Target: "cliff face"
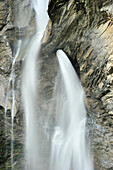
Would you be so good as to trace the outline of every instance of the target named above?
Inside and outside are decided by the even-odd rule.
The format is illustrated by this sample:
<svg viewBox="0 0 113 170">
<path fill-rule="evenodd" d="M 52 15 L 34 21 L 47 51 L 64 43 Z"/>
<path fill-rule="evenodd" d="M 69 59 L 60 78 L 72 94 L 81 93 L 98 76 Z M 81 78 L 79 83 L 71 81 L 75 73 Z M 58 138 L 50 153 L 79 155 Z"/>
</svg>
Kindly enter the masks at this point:
<svg viewBox="0 0 113 170">
<path fill-rule="evenodd" d="M 11 120 L 11 111 L 13 98 L 12 93 L 13 92 L 12 87 L 12 78 L 14 75 L 15 79 L 14 87 L 15 95 L 15 101 L 16 99 L 14 111 L 16 115 L 14 122 L 14 140 L 13 138 L 14 146 L 14 159 L 15 165 L 14 169 L 23 169 L 24 159 L 23 150 L 23 118 L 22 105 L 20 101 L 21 96 L 20 91 L 21 84 L 20 82 L 21 74 L 22 62 L 18 57 L 18 59 L 15 63 L 13 68 L 12 64 L 18 48 L 18 43 L 19 39 L 24 39 L 31 34 L 29 33 L 34 31 L 34 25 L 31 29 L 31 26 L 34 21 L 33 19 L 33 15 L 34 15 L 30 7 L 30 5 L 29 0 L 23 1 L 17 1 L 19 0 L 13 1 L 10 0 L 6 1 L 2 0 L 1 2 L 0 0 L 0 169 L 5 170 L 7 166 L 8 169 L 12 169 L 11 164 L 11 141 L 12 135 Z M 7 110 L 6 117 L 8 118 L 5 118 L 5 108 L 7 105 Z M 32 19 L 32 24 L 29 20 Z M 6 103 L 6 99 L 7 97 L 7 101 Z M 15 74 L 12 73 L 14 72 Z"/>
<path fill-rule="evenodd" d="M 96 169 L 113 169 L 113 160 L 112 156 L 113 152 L 113 135 L 112 131 L 113 125 L 113 58 L 113 9 L 112 1 L 108 0 L 102 0 L 98 1 L 90 0 L 50 0 L 48 12 L 50 19 L 43 41 L 41 51 L 40 63 L 42 63 L 41 70 L 41 80 L 43 92 L 42 96 L 48 100 L 51 96 L 53 86 L 53 82 L 57 71 L 57 63 L 55 54 L 57 49 L 63 49 L 70 59 L 81 80 L 83 86 L 85 90 L 88 102 L 89 109 L 88 113 L 89 117 L 88 125 L 90 128 L 91 140 L 95 164 Z M 26 37 L 30 37 L 33 33 L 35 29 L 34 17 L 35 15 L 31 8 L 29 0 L 11 2 L 10 0 L 6 2 L 2 1 L 0 3 L 0 68 L 0 105 L 5 108 L 5 100 L 7 92 L 7 86 L 11 71 L 12 60 L 18 45 L 18 40 L 21 39 L 25 41 Z M 21 65 L 22 59 L 21 56 L 15 66 L 16 76 L 15 88 L 17 96 L 16 112 L 18 113 L 15 119 L 15 138 L 16 140 L 15 145 L 19 147 L 18 155 L 21 151 L 22 145 L 21 136 L 18 139 L 18 133 L 23 129 L 18 125 L 22 124 L 20 117 L 21 113 L 20 100 L 20 83 L 17 83 L 21 76 Z M 9 96 L 8 105 L 8 109 L 11 109 L 10 93 L 11 87 L 8 90 Z M 4 158 L 1 164 L 8 160 Z M 1 108 L 1 114 L 3 118 L 3 111 Z M 3 148 L 5 144 L 1 141 Z M 2 138 L 4 138 L 2 130 Z M 9 113 L 9 120 L 10 118 L 10 111 Z M 19 87 L 16 85 L 19 84 Z"/>
<path fill-rule="evenodd" d="M 75 0 L 66 1 L 56 0 L 58 1 L 51 0 L 49 7 L 49 14 L 52 24 L 50 37 L 46 43 L 42 45 L 42 50 L 43 54 L 50 56 L 55 53 L 58 48 L 62 49 L 66 52 L 80 77 L 83 86 L 85 90 L 88 102 L 89 110 L 89 114 L 93 122 L 89 124 L 91 131 L 91 141 L 93 149 L 94 154 L 95 166 L 98 169 L 113 169 L 113 160 L 112 156 L 113 152 L 113 139 L 112 135 L 113 121 L 113 35 L 113 12 L 113 8 L 112 1 L 108 1 L 104 0 L 97 1 L 89 0 L 85 1 Z"/>
</svg>

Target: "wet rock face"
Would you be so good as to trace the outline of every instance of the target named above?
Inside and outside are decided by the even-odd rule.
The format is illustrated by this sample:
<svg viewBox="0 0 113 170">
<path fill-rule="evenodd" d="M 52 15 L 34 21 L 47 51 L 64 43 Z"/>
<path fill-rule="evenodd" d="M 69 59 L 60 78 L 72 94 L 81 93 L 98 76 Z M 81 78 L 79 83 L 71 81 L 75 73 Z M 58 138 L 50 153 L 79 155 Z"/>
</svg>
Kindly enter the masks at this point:
<svg viewBox="0 0 113 170">
<path fill-rule="evenodd" d="M 17 116 L 14 122 L 14 131 L 12 132 L 11 119 L 11 113 L 9 109 L 7 112 L 7 117 L 5 120 L 4 109 L 4 108 L 0 106 L 0 119 L 1 117 L 0 124 L 0 169 L 5 170 L 6 168 L 10 170 L 11 169 L 12 169 L 11 161 L 12 157 L 11 152 L 12 143 L 13 141 L 14 150 L 14 156 L 13 154 L 14 163 L 13 168 L 22 170 L 25 164 L 24 156 L 23 139 L 24 141 L 23 132 L 23 126 L 22 117 L 20 118 L 17 114 Z M 13 140 L 12 139 L 12 134 L 13 132 L 14 133 Z M 17 120 L 18 118 L 18 122 Z"/>
<path fill-rule="evenodd" d="M 8 93 L 10 98 L 13 97 L 10 95 L 12 86 L 12 82 L 8 83 L 12 73 L 12 67 L 13 62 L 18 50 L 18 45 L 20 40 L 23 41 L 32 34 L 35 30 L 34 13 L 31 7 L 30 1 L 28 0 L 20 1 L 16 0 L 13 2 L 10 0 L 6 1 L 0 1 L 0 83 L 1 81 L 0 86 L 1 87 L 0 94 L 1 98 L 0 101 L 0 105 L 4 107 L 5 107 L 5 100 L 7 96 Z M 16 60 L 16 62 L 13 69 L 14 69 L 15 75 L 15 89 L 17 96 L 17 98 L 20 98 L 19 89 L 20 91 L 20 82 L 22 65 L 22 56 Z M 8 101 L 8 109 L 11 109 L 11 101 Z M 19 99 L 17 104 L 19 108 L 20 99 Z M 18 111 L 18 108 L 15 109 Z"/>
<path fill-rule="evenodd" d="M 29 18 L 33 17 L 33 11 L 31 15 L 29 2 L 27 0 L 19 2 L 17 1 L 19 0 L 13 1 L 10 0 L 6 1 L 2 0 L 1 2 L 0 0 L 0 169 L 5 170 L 7 166 L 7 169 L 12 169 L 11 164 L 11 158 L 12 160 L 11 152 L 12 128 L 11 124 L 11 120 L 12 96 L 12 82 L 11 78 L 12 70 L 12 64 L 14 60 L 15 55 L 17 51 L 18 42 L 21 38 L 22 40 L 26 38 L 26 36 L 29 36 L 31 31 L 33 32 L 35 26 L 30 29 L 32 24 L 34 21 L 32 19 L 32 23 L 29 24 Z M 14 68 L 13 68 L 15 80 L 14 86 L 15 96 L 15 108 L 14 108 L 16 115 L 14 119 L 14 137 L 13 141 L 14 147 L 14 169 L 23 169 L 24 159 L 23 150 L 24 152 L 23 146 L 24 142 L 23 141 L 23 113 L 22 109 L 20 88 L 21 86 L 20 81 L 22 64 L 21 59 L 18 59 L 15 64 Z M 6 116 L 5 118 L 5 111 L 4 109 L 7 104 L 7 111 Z M 17 16 L 20 17 L 20 18 L 17 18 Z M 7 103 L 6 102 L 6 97 L 7 99 Z M 20 24 L 19 22 L 21 22 L 21 25 Z M 24 17 L 21 16 L 23 15 Z M 22 21 L 24 20 L 25 22 Z"/>
<path fill-rule="evenodd" d="M 1 88 L 0 93 L 1 98 L 0 101 L 0 105 L 3 106 L 5 105 L 5 99 L 7 86 L 8 82 L 8 78 L 10 74 L 11 70 L 12 56 L 12 50 L 11 43 L 14 38 L 13 34 L 12 36 L 13 26 L 11 20 L 11 5 L 10 7 L 11 2 L 9 1 L 0 1 L 0 90 Z M 9 40 L 9 36 L 10 34 L 10 38 Z"/>
</svg>

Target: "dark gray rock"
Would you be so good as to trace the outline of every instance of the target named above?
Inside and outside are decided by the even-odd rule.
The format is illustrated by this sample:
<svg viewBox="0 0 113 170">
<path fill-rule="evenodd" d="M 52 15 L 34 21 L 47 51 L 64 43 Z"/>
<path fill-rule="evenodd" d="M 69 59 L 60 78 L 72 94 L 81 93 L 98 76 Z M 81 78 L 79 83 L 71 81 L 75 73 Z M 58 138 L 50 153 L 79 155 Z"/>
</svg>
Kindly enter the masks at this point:
<svg viewBox="0 0 113 170">
<path fill-rule="evenodd" d="M 95 169 L 113 169 L 112 148 L 113 142 L 112 138 L 113 116 L 113 81 L 112 83 L 113 76 L 113 72 L 112 65 L 113 61 L 112 57 L 113 51 L 112 44 L 113 46 L 113 31 L 111 10 L 113 6 L 112 1 L 104 1 L 106 0 L 96 1 L 91 0 L 89 1 L 57 1 L 51 0 L 49 7 L 49 13 L 52 23 L 51 33 L 49 38 L 46 43 L 42 45 L 42 52 L 49 56 L 53 56 L 59 48 L 64 50 L 67 54 L 81 79 L 82 84 L 85 90 L 88 102 L 90 112 L 89 114 L 91 117 L 92 122 L 91 125 L 91 139 L 92 147 L 94 155 Z"/>
</svg>

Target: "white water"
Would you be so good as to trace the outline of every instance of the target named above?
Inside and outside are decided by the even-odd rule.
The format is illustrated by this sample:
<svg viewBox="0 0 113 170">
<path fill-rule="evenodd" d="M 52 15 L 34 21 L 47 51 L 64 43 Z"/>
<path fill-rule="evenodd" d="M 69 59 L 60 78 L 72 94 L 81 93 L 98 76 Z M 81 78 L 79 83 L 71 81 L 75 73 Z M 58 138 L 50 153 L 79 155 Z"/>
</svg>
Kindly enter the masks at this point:
<svg viewBox="0 0 113 170">
<path fill-rule="evenodd" d="M 51 157 L 50 170 L 93 170 L 93 161 L 92 157 L 90 153 L 89 147 L 86 143 L 86 134 L 85 130 L 86 120 L 86 113 L 84 101 L 85 97 L 84 91 L 78 78 L 70 62 L 65 54 L 61 49 L 57 53 L 58 58 L 60 67 L 60 72 L 58 80 L 56 84 L 56 97 L 57 101 L 56 114 L 56 125 L 54 134 L 52 140 Z M 37 68 L 37 63 L 41 44 L 41 40 L 48 21 L 47 8 L 48 4 L 48 0 L 32 0 L 32 5 L 35 11 L 36 15 L 36 26 L 37 26 L 35 35 L 32 38 L 28 45 L 27 51 L 25 57 L 25 63 L 23 73 L 22 90 L 24 107 L 25 111 L 25 120 L 26 124 L 25 131 L 26 129 L 25 140 L 25 145 L 26 169 L 29 170 L 45 170 L 49 168 L 40 166 L 41 161 L 41 165 L 45 163 L 40 153 L 40 146 L 45 148 L 46 142 L 40 139 L 43 129 L 39 130 L 38 118 L 40 114 L 40 108 L 38 105 L 38 100 L 40 100 L 39 95 L 39 89 L 40 67 Z M 40 143 L 40 142 L 44 143 L 41 146 Z"/>
<path fill-rule="evenodd" d="M 39 92 L 37 89 L 38 84 L 39 84 L 38 80 L 40 75 L 39 68 L 37 70 L 37 64 L 40 48 L 41 44 L 41 40 L 43 36 L 44 31 L 47 25 L 48 21 L 47 9 L 48 5 L 48 0 L 32 0 L 32 7 L 34 8 L 36 15 L 36 32 L 34 36 L 32 38 L 28 45 L 28 48 L 25 57 L 25 63 L 23 73 L 22 89 L 23 99 L 25 114 L 25 120 L 26 128 L 25 126 L 26 133 L 25 140 L 25 153 L 27 165 L 26 166 L 27 170 L 40 170 L 38 165 L 40 161 L 39 148 L 40 147 L 39 143 L 38 132 L 39 134 L 38 127 L 38 122 L 39 106 L 37 105 L 39 98 Z"/>
<path fill-rule="evenodd" d="M 86 140 L 85 128 L 86 122 L 86 113 L 84 101 L 85 101 L 85 96 L 84 91 L 78 78 L 76 73 L 71 64 L 68 58 L 65 53 L 61 50 L 58 50 L 57 53 L 60 69 L 59 78 L 57 79 L 56 86 L 56 96 L 57 100 L 56 113 L 56 126 L 52 141 L 51 158 L 51 170 L 93 170 L 93 161 L 92 157 L 88 148 L 89 147 Z"/>
</svg>

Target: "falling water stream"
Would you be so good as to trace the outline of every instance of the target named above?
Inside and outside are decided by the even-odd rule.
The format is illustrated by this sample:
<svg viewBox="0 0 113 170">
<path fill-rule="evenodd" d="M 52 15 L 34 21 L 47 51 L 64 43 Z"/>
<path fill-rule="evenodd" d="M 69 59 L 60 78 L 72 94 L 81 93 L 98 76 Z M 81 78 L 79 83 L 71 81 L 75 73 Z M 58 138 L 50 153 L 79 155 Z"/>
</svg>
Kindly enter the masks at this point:
<svg viewBox="0 0 113 170">
<path fill-rule="evenodd" d="M 10 97 L 8 92 L 11 91 L 11 94 L 10 94 L 12 98 L 11 105 L 11 166 L 13 170 L 14 159 L 13 161 L 14 145 L 14 117 L 16 113 L 14 112 L 16 111 L 15 108 L 16 107 L 15 104 L 16 100 L 15 102 L 16 98 L 15 100 L 15 79 L 16 81 L 15 77 L 16 79 L 15 71 L 15 67 L 16 61 L 18 57 L 20 50 L 22 41 L 21 39 L 19 40 L 18 41 L 16 53 L 13 59 L 12 64 L 11 72 L 8 85 L 7 88 L 7 93 L 5 107 L 5 128 L 6 144 L 6 156 L 7 154 L 7 110 L 8 106 L 9 98 Z"/>
<path fill-rule="evenodd" d="M 26 52 L 24 58 L 24 64 L 22 80 L 22 97 L 24 106 L 25 116 L 25 156 L 26 162 L 25 169 L 28 170 L 94 170 L 93 161 L 93 157 L 90 150 L 90 140 L 85 136 L 88 136 L 86 129 L 86 121 L 87 117 L 85 105 L 85 100 L 86 100 L 84 91 L 80 81 L 73 67 L 66 54 L 62 50 L 58 50 L 56 54 L 58 59 L 59 67 L 58 75 L 56 81 L 54 88 L 54 93 L 53 97 L 55 100 L 56 106 L 52 103 L 52 99 L 49 105 L 53 105 L 54 109 L 50 109 L 51 113 L 44 113 L 43 108 L 39 107 L 40 93 L 39 94 L 40 86 L 40 66 L 38 65 L 41 43 L 49 18 L 47 12 L 49 0 L 31 0 L 32 7 L 35 12 L 36 26 L 36 31 L 30 40 L 27 45 Z M 15 87 L 16 81 L 15 65 L 21 49 L 22 41 L 21 39 L 18 41 L 16 53 L 13 58 L 12 63 L 11 73 L 8 85 L 7 92 L 5 108 L 5 125 L 6 147 L 6 155 L 8 154 L 7 145 L 8 145 L 7 138 L 7 114 L 9 98 L 10 97 L 12 98 L 11 102 L 11 166 L 12 170 L 14 169 L 14 119 L 16 111 L 16 91 Z M 47 137 L 44 133 L 44 125 L 49 123 L 49 121 L 45 119 L 43 120 L 47 122 L 40 122 L 40 115 L 50 117 L 47 115 L 52 115 L 55 119 L 55 124 L 53 123 L 51 128 L 51 132 L 52 133 L 48 132 Z M 8 95 L 10 90 L 11 96 Z M 6 164 L 6 170 L 8 167 Z M 50 147 L 49 149 L 46 147 Z"/>
<path fill-rule="evenodd" d="M 52 140 L 51 159 L 51 170 L 93 170 L 93 162 L 92 157 L 90 153 L 89 147 L 86 140 L 86 136 L 85 131 L 86 127 L 86 111 L 84 101 L 85 103 L 85 94 L 79 79 L 74 69 L 65 53 L 61 50 L 58 50 L 57 53 L 60 69 L 60 72 L 56 82 L 56 86 L 55 93 L 57 101 L 56 108 L 56 125 L 54 133 Z"/>
<path fill-rule="evenodd" d="M 89 149 L 89 145 L 87 145 L 86 136 L 86 113 L 84 101 L 85 101 L 85 96 L 84 91 L 75 71 L 72 66 L 67 56 L 62 50 L 58 50 L 57 53 L 60 68 L 60 72 L 55 87 L 55 94 L 57 104 L 56 105 L 56 123 L 54 132 L 52 137 L 51 148 L 51 153 L 48 153 L 48 157 L 51 157 L 50 164 L 48 167 L 43 167 L 40 165 L 45 164 L 44 160 L 41 160 L 43 156 L 40 153 L 40 148 L 45 146 L 39 144 L 45 142 L 40 139 L 41 133 L 38 122 L 38 116 L 44 113 L 40 111 L 40 109 L 38 102 L 40 100 L 39 95 L 39 87 L 40 71 L 40 67 L 37 68 L 37 61 L 39 58 L 39 53 L 41 44 L 41 40 L 43 36 L 43 34 L 48 22 L 47 8 L 48 6 L 48 0 L 32 0 L 32 6 L 35 11 L 36 15 L 36 32 L 29 43 L 25 57 L 25 62 L 23 72 L 22 88 L 23 100 L 25 112 L 25 127 L 26 131 L 25 138 L 25 146 L 26 168 L 28 170 L 47 170 L 50 165 L 50 170 L 93 170 L 93 160 Z"/>
<path fill-rule="evenodd" d="M 15 108 L 16 107 L 15 104 L 16 101 L 15 96 L 16 98 L 15 93 L 16 93 L 15 90 L 15 82 L 16 78 L 15 80 L 16 77 L 14 69 L 17 58 L 18 58 L 21 46 L 22 40 L 21 39 L 19 40 L 18 41 L 17 51 L 12 64 L 12 71 L 10 79 L 11 82 L 12 80 L 12 102 L 11 117 L 11 128 L 12 126 L 11 135 L 11 166 L 13 170 L 14 159 L 13 161 L 14 153 L 14 117 L 16 113 L 14 112 L 16 111 Z"/>
<path fill-rule="evenodd" d="M 27 165 L 26 164 L 27 169 L 31 170 L 36 170 L 40 169 L 39 164 L 40 164 L 39 145 L 39 133 L 37 125 L 38 123 L 37 121 L 39 113 L 39 105 L 38 107 L 37 102 L 39 99 L 39 93 L 37 89 L 39 76 L 39 67 L 37 70 L 37 62 L 39 54 L 41 44 L 41 40 L 49 19 L 47 12 L 48 4 L 48 0 L 32 0 L 32 6 L 35 11 L 36 17 L 35 15 L 36 21 L 36 32 L 34 36 L 32 38 L 28 45 L 28 49 L 25 56 L 25 63 L 23 73 L 22 90 L 24 107 L 25 111 L 25 120 L 26 128 L 25 126 L 26 132 L 25 150 L 25 154 Z"/>
</svg>

